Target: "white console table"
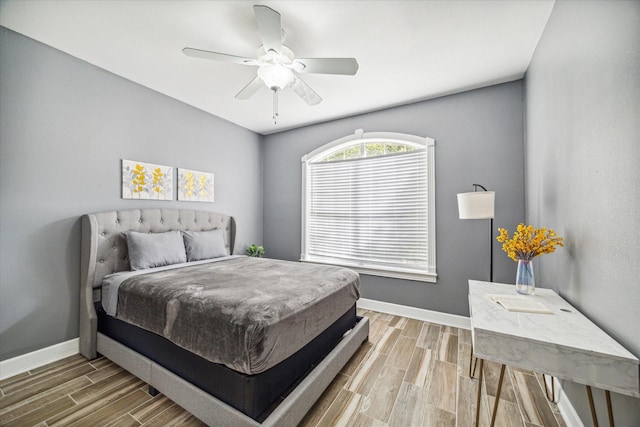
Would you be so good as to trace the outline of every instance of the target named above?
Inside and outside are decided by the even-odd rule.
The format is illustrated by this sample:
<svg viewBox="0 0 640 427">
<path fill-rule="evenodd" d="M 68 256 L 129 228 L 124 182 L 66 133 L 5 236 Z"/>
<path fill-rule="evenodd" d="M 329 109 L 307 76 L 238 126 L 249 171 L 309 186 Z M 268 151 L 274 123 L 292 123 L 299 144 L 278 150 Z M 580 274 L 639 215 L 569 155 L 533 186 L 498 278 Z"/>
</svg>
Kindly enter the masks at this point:
<svg viewBox="0 0 640 427">
<path fill-rule="evenodd" d="M 502 364 L 491 423 L 493 427 L 506 365 L 526 369 L 586 385 L 592 416 L 597 427 L 597 421 L 591 393 L 591 386 L 606 390 L 610 424 L 614 421 L 610 403 L 610 391 L 640 398 L 639 360 L 552 290 L 537 288 L 535 296 L 525 296 L 541 303 L 551 310 L 554 314 L 539 314 L 508 311 L 487 296 L 497 294 L 516 295 L 514 285 L 469 280 L 469 301 L 471 320 L 473 352 L 480 361 L 480 367 L 476 421 L 478 425 L 484 359 Z"/>
</svg>

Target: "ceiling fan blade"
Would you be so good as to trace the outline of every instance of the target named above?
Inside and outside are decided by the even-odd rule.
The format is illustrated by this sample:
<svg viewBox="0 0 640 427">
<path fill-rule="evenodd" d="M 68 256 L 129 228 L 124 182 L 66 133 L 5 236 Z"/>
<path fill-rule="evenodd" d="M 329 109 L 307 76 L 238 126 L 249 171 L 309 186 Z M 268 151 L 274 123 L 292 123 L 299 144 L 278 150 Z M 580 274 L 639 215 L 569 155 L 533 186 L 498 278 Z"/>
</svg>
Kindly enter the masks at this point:
<svg viewBox="0 0 640 427">
<path fill-rule="evenodd" d="M 357 60 L 354 58 L 299 58 L 294 61 L 293 67 L 297 71 L 303 73 L 331 74 L 346 75 L 355 75 L 359 67 Z"/>
<path fill-rule="evenodd" d="M 267 52 L 271 50 L 278 52 L 280 52 L 282 45 L 282 38 L 281 15 L 276 11 L 266 6 L 260 5 L 254 5 L 253 7 L 256 18 L 258 29 L 264 47 Z"/>
<path fill-rule="evenodd" d="M 186 47 L 181 51 L 186 55 L 192 57 L 213 60 L 235 63 L 245 65 L 258 65 L 257 61 L 254 59 L 245 58 L 226 54 L 191 48 Z"/>
<path fill-rule="evenodd" d="M 298 76 L 296 75 L 295 80 L 291 84 L 292 89 L 309 105 L 315 105 L 319 104 L 322 100 L 322 98 Z"/>
<path fill-rule="evenodd" d="M 258 91 L 257 90 L 264 86 L 264 84 L 261 79 L 258 76 L 249 83 L 239 92 L 234 97 L 241 100 L 245 100 L 249 98 Z"/>
</svg>

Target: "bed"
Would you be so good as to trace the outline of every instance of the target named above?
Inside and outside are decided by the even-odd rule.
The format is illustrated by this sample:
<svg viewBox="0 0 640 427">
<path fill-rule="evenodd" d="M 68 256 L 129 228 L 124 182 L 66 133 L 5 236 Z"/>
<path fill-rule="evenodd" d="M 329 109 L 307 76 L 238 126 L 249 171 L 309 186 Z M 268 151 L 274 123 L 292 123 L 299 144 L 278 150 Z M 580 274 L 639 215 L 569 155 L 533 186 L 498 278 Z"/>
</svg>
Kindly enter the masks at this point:
<svg viewBox="0 0 640 427">
<path fill-rule="evenodd" d="M 210 425 L 249 426 L 296 425 L 368 336 L 368 319 L 356 316 L 352 271 L 341 268 L 234 256 L 235 224 L 233 217 L 205 211 L 165 209 L 142 209 L 113 211 L 85 215 L 82 219 L 82 234 L 80 328 L 80 353 L 91 360 L 101 354 L 123 367 Z M 226 255 L 219 258 L 130 272 L 139 263 L 136 248 L 130 261 L 127 239 L 134 235 L 154 237 L 172 236 L 176 233 L 198 234 L 217 233 Z M 209 307 L 202 301 L 215 301 L 223 308 Z M 235 345 L 243 355 L 225 353 Z M 265 283 L 264 287 L 244 285 L 250 281 Z M 272 300 L 263 295 L 268 288 L 273 290 Z M 177 287 L 186 277 L 190 277 L 188 285 Z M 253 300 L 263 301 L 254 308 L 248 303 Z M 117 300 L 117 309 L 108 303 Z M 230 297 L 237 294 L 235 303 Z"/>
</svg>

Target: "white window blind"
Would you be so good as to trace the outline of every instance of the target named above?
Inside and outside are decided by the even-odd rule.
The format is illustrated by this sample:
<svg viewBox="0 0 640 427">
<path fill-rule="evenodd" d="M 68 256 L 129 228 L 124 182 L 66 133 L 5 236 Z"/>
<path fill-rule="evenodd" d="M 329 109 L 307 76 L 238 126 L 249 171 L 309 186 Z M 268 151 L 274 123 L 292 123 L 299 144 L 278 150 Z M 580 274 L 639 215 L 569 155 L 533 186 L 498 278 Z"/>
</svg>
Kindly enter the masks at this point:
<svg viewBox="0 0 640 427">
<path fill-rule="evenodd" d="M 435 251 L 431 255 L 429 250 L 435 247 L 429 240 L 434 231 L 430 229 L 430 195 L 430 162 L 428 149 L 424 146 L 412 151 L 346 160 L 310 162 L 306 165 L 306 193 L 302 260 L 306 261 L 323 262 L 363 268 L 365 273 L 375 274 L 380 271 L 406 273 L 410 275 L 435 275 Z"/>
</svg>

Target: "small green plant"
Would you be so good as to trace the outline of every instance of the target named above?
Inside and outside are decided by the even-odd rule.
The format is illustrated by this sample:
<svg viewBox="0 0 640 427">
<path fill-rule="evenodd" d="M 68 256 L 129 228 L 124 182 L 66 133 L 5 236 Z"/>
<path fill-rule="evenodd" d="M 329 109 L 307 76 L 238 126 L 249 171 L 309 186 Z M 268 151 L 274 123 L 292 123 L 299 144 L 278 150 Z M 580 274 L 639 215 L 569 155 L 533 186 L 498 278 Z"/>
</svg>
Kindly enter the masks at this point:
<svg viewBox="0 0 640 427">
<path fill-rule="evenodd" d="M 248 256 L 253 257 L 261 257 L 265 254 L 265 250 L 263 246 L 260 246 L 253 244 L 247 248 L 246 253 Z"/>
</svg>

